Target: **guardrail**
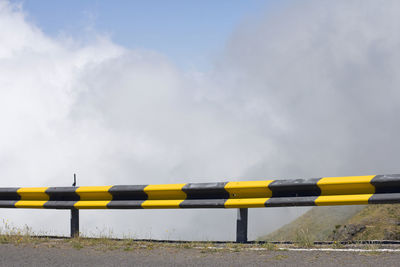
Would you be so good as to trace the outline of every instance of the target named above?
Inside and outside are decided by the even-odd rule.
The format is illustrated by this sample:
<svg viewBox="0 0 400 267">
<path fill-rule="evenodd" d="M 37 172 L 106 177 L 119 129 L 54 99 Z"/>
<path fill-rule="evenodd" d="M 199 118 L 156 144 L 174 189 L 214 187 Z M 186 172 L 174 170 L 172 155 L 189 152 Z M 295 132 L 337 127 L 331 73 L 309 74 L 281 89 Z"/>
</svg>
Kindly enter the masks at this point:
<svg viewBox="0 0 400 267">
<path fill-rule="evenodd" d="M 197 208 L 238 208 L 237 231 L 236 242 L 247 242 L 247 226 L 248 208 L 272 207 L 307 206 L 379 204 L 392 203 L 400 203 L 400 174 L 393 175 L 379 175 L 319 178 L 311 179 L 279 180 L 203 183 L 172 184 L 156 185 L 126 185 L 104 186 L 56 187 L 30 187 L 0 188 L 0 208 L 30 208 L 67 209 L 71 210 L 71 236 L 79 235 L 79 209 L 154 209 Z"/>
</svg>

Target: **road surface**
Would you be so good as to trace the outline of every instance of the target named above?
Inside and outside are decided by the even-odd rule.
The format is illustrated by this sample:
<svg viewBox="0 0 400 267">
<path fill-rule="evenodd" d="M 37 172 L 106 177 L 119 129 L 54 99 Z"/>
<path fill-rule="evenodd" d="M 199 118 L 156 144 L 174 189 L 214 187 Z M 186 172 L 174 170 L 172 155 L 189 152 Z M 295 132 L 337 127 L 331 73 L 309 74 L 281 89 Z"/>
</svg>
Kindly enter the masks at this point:
<svg viewBox="0 0 400 267">
<path fill-rule="evenodd" d="M 400 252 L 379 252 L 311 251 L 269 250 L 271 249 L 252 250 L 232 247 L 219 249 L 209 246 L 205 246 L 201 248 L 183 245 L 177 246 L 161 246 L 153 247 L 148 245 L 140 247 L 136 246 L 132 247 L 92 246 L 83 245 L 57 244 L 46 243 L 42 244 L 31 244 L 0 244 L 0 266 L 120 266 L 240 266 L 359 266 L 398 266 L 400 259 Z"/>
</svg>

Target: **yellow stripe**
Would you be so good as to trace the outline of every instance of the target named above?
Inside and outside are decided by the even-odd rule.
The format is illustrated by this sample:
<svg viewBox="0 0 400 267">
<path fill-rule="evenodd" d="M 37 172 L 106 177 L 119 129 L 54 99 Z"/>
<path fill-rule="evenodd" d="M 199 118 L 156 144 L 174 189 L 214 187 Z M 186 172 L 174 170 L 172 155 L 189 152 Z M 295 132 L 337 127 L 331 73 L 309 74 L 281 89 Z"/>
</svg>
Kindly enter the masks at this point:
<svg viewBox="0 0 400 267">
<path fill-rule="evenodd" d="M 15 205 L 16 208 L 43 208 L 43 205 L 48 201 L 49 197 L 45 192 L 48 188 L 49 187 L 34 187 L 30 188 L 21 188 L 17 190 L 17 193 L 21 196 L 21 200 L 17 201 Z"/>
<path fill-rule="evenodd" d="M 341 177 L 337 177 L 321 178 L 317 183 L 317 184 L 321 190 L 321 195 L 342 195 L 349 194 L 347 195 L 356 194 L 371 194 L 375 193 L 375 188 L 370 182 L 376 175 L 372 175 L 370 176 L 357 176 Z"/>
<path fill-rule="evenodd" d="M 228 199 L 224 204 L 225 208 L 250 208 L 261 207 L 265 207 L 265 202 L 270 198 L 248 198 L 246 199 Z"/>
<path fill-rule="evenodd" d="M 48 201 L 37 201 L 30 200 L 26 201 L 18 201 L 15 205 L 16 208 L 43 208 L 43 205 Z"/>
<path fill-rule="evenodd" d="M 112 195 L 107 191 L 113 186 L 83 186 L 76 189 L 76 193 L 80 196 L 80 200 L 99 200 L 103 201 L 112 199 Z"/>
<path fill-rule="evenodd" d="M 270 197 L 272 196 L 272 192 L 268 187 L 271 182 L 273 182 L 273 180 L 269 180 L 265 181 L 257 181 L 235 182 L 229 182 L 225 185 L 224 189 L 229 192 L 230 196 L 230 198 L 245 198 L 252 197 L 250 198 L 266 197 Z"/>
<path fill-rule="evenodd" d="M 160 185 L 149 185 L 144 188 L 144 192 L 148 195 L 148 200 L 174 199 L 172 200 L 182 199 L 182 200 L 186 198 L 186 194 L 182 191 L 182 187 L 186 184 L 162 184 Z"/>
<path fill-rule="evenodd" d="M 323 178 L 318 181 L 317 184 L 321 190 L 321 195 L 315 200 L 315 204 L 319 206 L 330 205 L 347 205 L 368 204 L 368 200 L 375 192 L 375 187 L 369 182 L 376 176 L 374 175 L 370 176 L 359 176 L 339 177 L 335 177 Z"/>
<path fill-rule="evenodd" d="M 182 187 L 186 184 L 166 184 L 164 185 L 149 185 L 144 188 L 144 192 L 148 195 L 148 199 L 141 204 L 142 207 L 147 209 L 162 208 L 179 208 L 179 204 L 186 198 L 186 193 L 182 192 Z"/>
<path fill-rule="evenodd" d="M 179 208 L 179 204 L 184 200 L 145 200 L 141 205 L 143 208 L 148 209 L 166 209 Z"/>
<path fill-rule="evenodd" d="M 17 193 L 21 196 L 21 200 L 48 200 L 49 198 L 49 196 L 44 192 L 49 188 L 47 187 L 33 187 L 29 188 L 21 188 L 17 190 Z"/>
<path fill-rule="evenodd" d="M 107 208 L 107 204 L 111 201 L 105 201 L 97 200 L 99 201 L 94 200 L 91 200 L 87 201 L 78 201 L 78 202 L 74 204 L 74 207 L 78 209 L 105 209 Z"/>
<path fill-rule="evenodd" d="M 226 184 L 224 188 L 230 195 L 228 200 L 224 204 L 225 208 L 233 208 L 256 207 L 265 207 L 265 203 L 272 195 L 272 191 L 267 187 L 274 180 L 268 180 L 266 181 L 258 181 L 236 182 L 230 182 Z"/>
<path fill-rule="evenodd" d="M 371 194 L 358 194 L 356 195 L 338 195 L 320 196 L 315 202 L 317 206 L 340 205 L 353 205 L 368 204 L 368 199 L 373 195 Z"/>
</svg>

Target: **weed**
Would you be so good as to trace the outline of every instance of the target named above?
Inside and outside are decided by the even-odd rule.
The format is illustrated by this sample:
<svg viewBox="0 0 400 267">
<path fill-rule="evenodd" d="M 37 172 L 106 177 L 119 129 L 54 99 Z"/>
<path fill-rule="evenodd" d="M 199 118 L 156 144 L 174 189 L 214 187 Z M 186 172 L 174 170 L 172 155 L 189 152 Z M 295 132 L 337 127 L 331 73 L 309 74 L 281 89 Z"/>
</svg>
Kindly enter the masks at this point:
<svg viewBox="0 0 400 267">
<path fill-rule="evenodd" d="M 310 237 L 308 229 L 304 230 L 305 229 L 300 229 L 296 234 L 296 241 L 297 245 L 301 247 L 305 247 L 308 248 L 313 247 L 314 243 L 312 239 Z"/>
<path fill-rule="evenodd" d="M 210 247 L 205 247 L 201 249 L 200 252 L 201 253 L 214 253 L 218 251 L 216 248 Z"/>
<path fill-rule="evenodd" d="M 25 225 L 21 228 L 16 227 L 11 224 L 6 220 L 3 219 L 2 224 L 0 228 L 0 243 L 5 244 L 7 243 L 18 244 L 36 243 L 39 242 L 39 239 L 31 236 L 33 235 L 31 228 L 29 226 Z"/>
<path fill-rule="evenodd" d="M 333 241 L 332 246 L 334 248 L 338 248 L 336 249 L 342 248 L 345 246 L 340 242 L 342 241 Z"/>
<path fill-rule="evenodd" d="M 275 244 L 268 242 L 263 243 L 259 244 L 260 247 L 265 248 L 268 250 L 272 251 L 277 250 L 277 246 Z"/>
<path fill-rule="evenodd" d="M 133 247 L 124 247 L 124 249 L 122 250 L 127 251 L 132 251 L 133 249 Z"/>
<path fill-rule="evenodd" d="M 241 246 L 242 248 L 241 244 L 233 243 L 227 243 L 225 246 L 226 248 L 234 251 L 239 250 L 240 250 Z M 213 246 L 213 244 L 210 244 L 210 246 Z"/>
<path fill-rule="evenodd" d="M 182 248 L 186 249 L 190 249 L 194 247 L 189 243 L 184 243 L 182 246 Z"/>
<path fill-rule="evenodd" d="M 73 248 L 79 250 L 83 248 L 84 247 L 82 243 L 80 238 L 75 238 L 73 239 L 72 239 L 71 243 Z"/>
<path fill-rule="evenodd" d="M 381 246 L 378 244 L 372 242 L 368 242 L 364 244 L 364 247 L 369 250 L 376 250 L 380 248 Z"/>
</svg>

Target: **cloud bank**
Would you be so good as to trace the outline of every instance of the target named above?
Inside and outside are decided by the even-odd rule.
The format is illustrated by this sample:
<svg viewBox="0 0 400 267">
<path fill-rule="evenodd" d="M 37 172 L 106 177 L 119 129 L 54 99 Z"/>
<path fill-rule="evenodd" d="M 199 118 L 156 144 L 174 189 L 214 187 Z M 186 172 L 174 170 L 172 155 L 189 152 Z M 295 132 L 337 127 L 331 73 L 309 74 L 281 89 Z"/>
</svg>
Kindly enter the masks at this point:
<svg viewBox="0 0 400 267">
<path fill-rule="evenodd" d="M 400 51 L 400 4 L 396 1 L 288 1 L 285 5 L 268 11 L 262 16 L 244 22 L 229 39 L 223 52 L 215 61 L 215 69 L 206 73 L 189 73 L 175 67 L 169 59 L 155 51 L 129 50 L 100 35 L 92 34 L 85 42 L 71 37 L 48 37 L 36 26 L 29 22 L 21 8 L 7 2 L 0 2 L 0 119 L 2 127 L 0 134 L 0 166 L 1 186 L 65 186 L 71 184 L 73 172 L 78 173 L 78 185 L 142 184 L 274 179 L 388 173 L 399 173 L 396 155 L 399 150 L 398 135 Z M 204 239 L 234 239 L 235 210 L 198 210 L 134 211 L 82 211 L 81 216 L 81 230 L 90 235 L 113 228 L 113 235 L 131 235 L 141 238 Z M 68 211 L 52 211 L 0 210 L 0 216 L 17 224 L 27 223 L 35 231 L 68 235 Z M 251 209 L 249 230 L 251 239 L 265 233 L 301 213 L 305 209 Z"/>
</svg>

